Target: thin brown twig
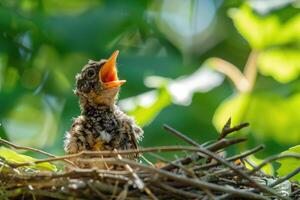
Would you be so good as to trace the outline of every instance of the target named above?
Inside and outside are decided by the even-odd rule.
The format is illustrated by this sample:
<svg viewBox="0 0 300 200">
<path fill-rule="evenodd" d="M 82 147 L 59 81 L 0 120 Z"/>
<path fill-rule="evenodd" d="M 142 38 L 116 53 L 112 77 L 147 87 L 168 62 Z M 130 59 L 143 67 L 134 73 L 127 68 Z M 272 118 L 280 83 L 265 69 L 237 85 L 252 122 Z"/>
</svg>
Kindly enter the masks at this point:
<svg viewBox="0 0 300 200">
<path fill-rule="evenodd" d="M 227 128 L 224 127 L 220 135 L 219 139 L 224 138 L 229 134 L 233 132 L 235 132 L 241 130 L 241 129 L 249 126 L 249 123 L 242 123 L 238 125 L 230 128 L 231 127 Z"/>
<path fill-rule="evenodd" d="M 91 156 L 95 157 L 104 156 L 117 156 L 118 154 L 123 155 L 131 154 L 135 153 L 156 152 L 160 152 L 181 151 L 183 150 L 188 151 L 195 151 L 195 152 L 199 151 L 199 148 L 192 147 L 188 146 L 163 146 L 161 147 L 154 147 L 139 149 L 122 150 L 114 151 L 83 151 L 79 153 L 66 155 L 64 156 L 58 156 L 54 158 L 39 159 L 31 162 L 14 163 L 10 163 L 8 164 L 12 167 L 19 167 L 31 165 L 46 162 L 50 162 L 67 159 L 73 158 L 77 158 L 83 156 Z"/>
<path fill-rule="evenodd" d="M 189 141 L 199 148 L 200 151 L 205 154 L 219 162 L 220 162 L 224 165 L 225 165 L 233 171 L 239 176 L 244 178 L 254 185 L 256 187 L 262 191 L 265 192 L 269 193 L 278 197 L 278 198 L 285 199 L 289 199 L 287 198 L 286 198 L 277 193 L 273 190 L 272 189 L 259 184 L 249 176 L 245 173 L 239 170 L 233 165 L 222 158 L 216 154 L 209 150 L 204 148 L 200 145 L 198 144 L 190 138 L 176 130 L 166 125 L 163 126 L 165 127 L 169 127 L 165 130 L 168 130 L 168 132 L 173 134 L 185 140 L 185 141 Z"/>
<path fill-rule="evenodd" d="M 245 141 L 248 139 L 244 138 L 236 138 L 228 139 L 224 138 L 210 145 L 205 147 L 207 149 L 211 151 L 217 151 L 221 149 L 225 148 L 234 144 L 240 143 Z M 176 164 L 180 163 L 181 164 L 185 164 L 185 165 L 190 163 L 194 160 L 199 160 L 197 159 L 204 158 L 199 155 L 194 155 L 178 159 L 163 167 L 162 169 L 166 170 L 170 170 L 176 168 Z"/>
<path fill-rule="evenodd" d="M 103 200 L 107 199 L 105 195 L 96 188 L 95 188 L 93 184 L 89 182 L 87 182 L 88 187 L 101 199 Z"/>
<path fill-rule="evenodd" d="M 300 159 L 300 155 L 298 154 L 282 154 L 278 155 L 272 156 L 266 159 L 251 171 L 250 174 L 253 174 L 259 170 L 267 164 L 274 161 L 286 158 L 291 158 Z"/>
<path fill-rule="evenodd" d="M 257 152 L 265 148 L 264 145 L 260 145 L 252 149 L 242 153 L 238 155 L 233 156 L 226 159 L 227 162 L 231 162 L 239 159 L 244 158 Z M 219 163 L 206 163 L 208 164 L 204 164 L 200 166 L 195 167 L 194 170 L 204 169 L 217 166 L 221 164 Z"/>
<path fill-rule="evenodd" d="M 161 175 L 176 181 L 183 183 L 200 188 L 206 188 L 211 190 L 224 192 L 228 193 L 232 193 L 240 196 L 241 197 L 245 197 L 255 199 L 268 199 L 266 198 L 265 198 L 260 195 L 254 193 L 250 193 L 239 189 L 233 189 L 228 187 L 220 186 L 219 185 L 203 181 L 198 179 L 186 178 L 186 177 L 175 174 L 168 171 L 162 170 L 148 166 L 136 162 L 131 160 L 126 159 L 110 158 L 105 158 L 98 161 L 105 162 L 106 162 L 119 165 L 122 164 L 129 164 L 129 165 L 144 169 L 145 170 L 157 173 Z"/>
<path fill-rule="evenodd" d="M 277 179 L 277 180 L 268 186 L 272 187 L 276 187 L 274 186 L 278 185 L 283 182 L 287 180 L 300 173 L 300 167 L 297 168 L 290 173 L 283 177 Z"/>
<path fill-rule="evenodd" d="M 183 197 L 192 198 L 196 199 L 199 198 L 199 195 L 189 192 L 182 190 L 181 190 L 174 188 L 171 186 L 167 184 L 163 183 L 158 183 L 158 185 L 162 188 L 171 192 L 174 194 L 179 195 Z"/>
</svg>

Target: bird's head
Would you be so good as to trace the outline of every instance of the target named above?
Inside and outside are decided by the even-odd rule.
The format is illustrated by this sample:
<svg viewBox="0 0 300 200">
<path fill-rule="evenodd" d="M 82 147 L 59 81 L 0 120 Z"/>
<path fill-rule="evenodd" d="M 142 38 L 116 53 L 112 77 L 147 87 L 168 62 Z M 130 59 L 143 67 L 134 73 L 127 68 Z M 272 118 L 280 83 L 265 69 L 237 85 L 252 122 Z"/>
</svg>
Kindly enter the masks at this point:
<svg viewBox="0 0 300 200">
<path fill-rule="evenodd" d="M 119 80 L 117 73 L 116 62 L 117 57 L 119 53 L 118 49 L 112 54 L 110 58 L 106 60 L 96 61 L 89 61 L 83 68 L 80 74 L 76 75 L 76 88 L 75 92 L 80 98 L 82 104 L 88 103 L 92 103 L 98 105 L 105 105 L 110 106 L 114 105 L 120 86 L 127 82 L 124 80 Z"/>
</svg>

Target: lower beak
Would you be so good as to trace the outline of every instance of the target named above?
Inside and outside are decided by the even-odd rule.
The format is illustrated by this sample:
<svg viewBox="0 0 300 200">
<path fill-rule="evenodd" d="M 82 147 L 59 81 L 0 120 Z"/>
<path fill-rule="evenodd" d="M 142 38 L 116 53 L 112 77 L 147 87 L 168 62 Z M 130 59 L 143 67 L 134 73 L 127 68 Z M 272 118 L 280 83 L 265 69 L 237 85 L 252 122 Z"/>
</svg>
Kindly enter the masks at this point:
<svg viewBox="0 0 300 200">
<path fill-rule="evenodd" d="M 99 81 L 100 79 L 105 90 L 106 89 L 118 87 L 119 87 L 125 83 L 127 81 L 125 80 L 119 80 L 118 78 L 116 64 L 116 60 L 119 53 L 118 49 L 117 51 L 115 51 L 107 61 L 101 68 L 99 72 Z"/>
</svg>

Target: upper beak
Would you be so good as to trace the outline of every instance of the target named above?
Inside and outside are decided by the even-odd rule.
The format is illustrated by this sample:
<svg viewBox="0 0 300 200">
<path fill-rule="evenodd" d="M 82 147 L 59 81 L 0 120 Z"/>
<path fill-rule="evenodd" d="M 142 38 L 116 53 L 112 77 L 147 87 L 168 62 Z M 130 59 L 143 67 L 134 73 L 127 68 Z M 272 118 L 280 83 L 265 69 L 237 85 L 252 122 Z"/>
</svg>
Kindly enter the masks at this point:
<svg viewBox="0 0 300 200">
<path fill-rule="evenodd" d="M 116 64 L 116 60 L 119 53 L 119 52 L 120 51 L 116 50 L 107 61 L 101 68 L 99 72 L 99 80 L 101 80 L 105 89 L 113 88 L 115 87 L 119 87 L 125 83 L 127 81 L 125 80 L 119 80 L 118 78 Z"/>
</svg>

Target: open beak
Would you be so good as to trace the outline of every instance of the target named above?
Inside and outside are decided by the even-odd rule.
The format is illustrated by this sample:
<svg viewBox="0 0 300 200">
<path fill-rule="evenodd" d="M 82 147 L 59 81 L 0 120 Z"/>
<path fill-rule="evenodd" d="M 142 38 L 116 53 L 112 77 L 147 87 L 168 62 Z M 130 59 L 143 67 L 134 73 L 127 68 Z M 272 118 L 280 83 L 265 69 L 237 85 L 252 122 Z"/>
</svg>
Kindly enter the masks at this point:
<svg viewBox="0 0 300 200">
<path fill-rule="evenodd" d="M 99 80 L 101 80 L 103 84 L 104 89 L 119 87 L 125 83 L 127 81 L 125 80 L 119 80 L 118 78 L 116 64 L 116 60 L 119 53 L 119 52 L 120 51 L 116 50 L 107 61 L 101 68 L 99 72 Z"/>
</svg>

